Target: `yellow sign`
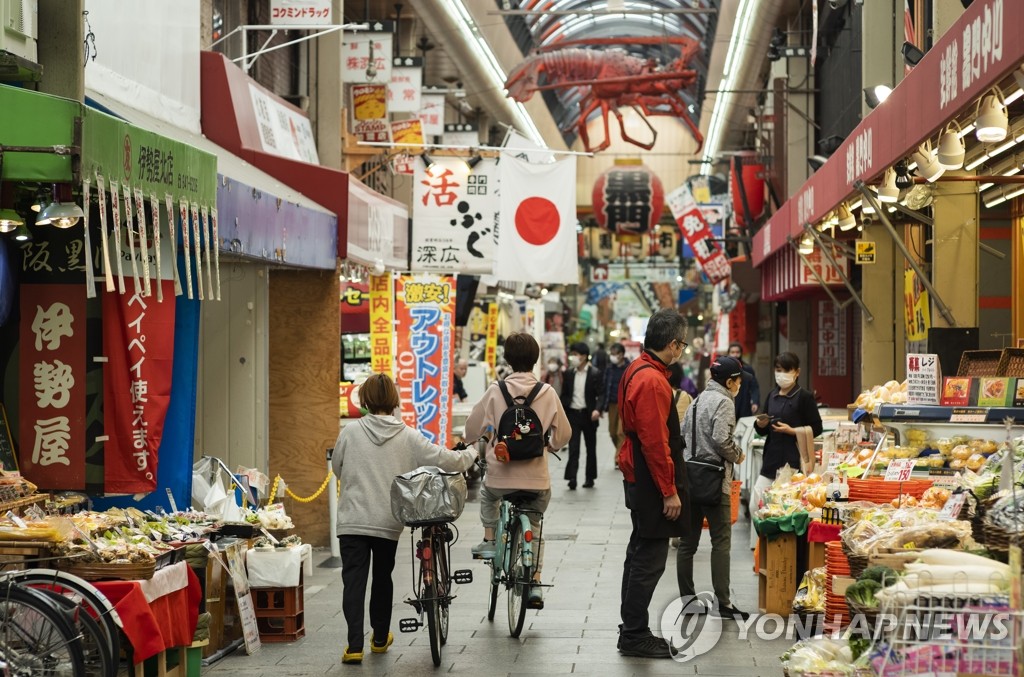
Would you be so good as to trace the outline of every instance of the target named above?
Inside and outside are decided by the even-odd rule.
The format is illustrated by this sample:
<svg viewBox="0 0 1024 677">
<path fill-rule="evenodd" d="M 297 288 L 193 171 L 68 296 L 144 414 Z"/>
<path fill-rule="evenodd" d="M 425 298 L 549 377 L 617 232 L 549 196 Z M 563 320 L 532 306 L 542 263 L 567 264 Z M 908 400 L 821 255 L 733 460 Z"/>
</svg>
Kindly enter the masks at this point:
<svg viewBox="0 0 1024 677">
<path fill-rule="evenodd" d="M 856 240 L 856 264 L 860 265 L 869 264 L 874 264 L 876 261 L 876 243 L 872 241 Z"/>
<path fill-rule="evenodd" d="M 913 270 L 905 270 L 904 298 L 905 330 L 907 341 L 925 341 L 930 327 L 930 304 L 928 292 L 923 287 Z"/>
<path fill-rule="evenodd" d="M 394 319 L 394 302 L 393 281 L 390 274 L 377 276 L 371 274 L 369 284 L 370 310 L 370 337 L 371 367 L 374 372 L 387 374 L 394 377 L 393 361 Z"/>
<path fill-rule="evenodd" d="M 410 120 L 392 121 L 391 126 L 392 140 L 395 146 L 406 146 L 421 147 L 424 143 L 424 137 L 421 120 L 415 118 Z"/>
<path fill-rule="evenodd" d="M 498 319 L 499 309 L 497 303 L 490 303 L 488 306 L 486 344 L 486 361 L 492 368 L 496 367 L 496 357 L 498 326 Z"/>
</svg>

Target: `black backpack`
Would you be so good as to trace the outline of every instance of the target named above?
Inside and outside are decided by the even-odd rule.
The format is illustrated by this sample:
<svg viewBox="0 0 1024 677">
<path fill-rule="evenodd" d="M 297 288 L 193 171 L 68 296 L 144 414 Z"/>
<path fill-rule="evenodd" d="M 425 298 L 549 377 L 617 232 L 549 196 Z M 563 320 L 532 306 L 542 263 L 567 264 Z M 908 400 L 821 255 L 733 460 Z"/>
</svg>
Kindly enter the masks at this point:
<svg viewBox="0 0 1024 677">
<path fill-rule="evenodd" d="M 512 398 L 503 380 L 498 380 L 498 385 L 505 400 L 507 408 L 499 420 L 497 428 L 497 443 L 503 442 L 507 448 L 510 461 L 527 460 L 543 456 L 546 443 L 546 437 L 541 420 L 537 414 L 530 406 L 545 384 L 540 382 L 536 384 L 526 397 Z"/>
</svg>

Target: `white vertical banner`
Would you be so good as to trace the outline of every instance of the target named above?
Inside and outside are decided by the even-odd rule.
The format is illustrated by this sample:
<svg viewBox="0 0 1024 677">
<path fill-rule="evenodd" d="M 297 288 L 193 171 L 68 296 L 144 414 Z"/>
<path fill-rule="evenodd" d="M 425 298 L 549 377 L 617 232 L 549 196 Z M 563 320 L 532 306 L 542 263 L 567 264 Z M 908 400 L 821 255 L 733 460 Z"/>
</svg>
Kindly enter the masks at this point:
<svg viewBox="0 0 1024 677">
<path fill-rule="evenodd" d="M 165 202 L 168 227 L 168 238 L 170 246 L 173 276 L 175 291 L 175 296 L 179 296 L 183 294 L 178 267 L 177 246 L 173 197 L 170 193 L 165 193 Z"/>
<path fill-rule="evenodd" d="M 388 110 L 393 113 L 418 113 L 422 105 L 422 84 L 423 76 L 422 57 L 400 57 L 395 59 L 388 88 Z"/>
<path fill-rule="evenodd" d="M 361 32 L 345 34 L 342 47 L 342 81 L 352 83 L 365 83 L 370 82 L 387 84 L 391 81 L 393 56 L 392 37 L 391 33 Z M 371 79 L 367 74 L 371 61 L 376 72 Z"/>
<path fill-rule="evenodd" d="M 145 205 L 143 191 L 137 187 L 134 192 L 135 204 L 135 208 L 139 229 L 141 249 L 141 258 L 144 295 L 148 297 L 152 294 L 151 287 L 149 257 L 149 244 L 146 220 L 145 215 Z"/>
<path fill-rule="evenodd" d="M 112 219 L 113 218 L 112 228 L 114 235 L 114 251 L 117 267 L 118 293 L 123 294 L 125 293 L 121 240 L 120 211 L 119 181 L 111 179 L 110 184 Z"/>
<path fill-rule="evenodd" d="M 91 243 L 89 221 L 91 186 L 92 180 L 87 177 L 83 177 L 83 210 L 84 216 L 83 220 L 84 246 L 85 253 L 86 293 L 87 298 L 94 298 L 96 295 L 94 266 Z"/>
<path fill-rule="evenodd" d="M 163 294 L 161 281 L 163 278 L 160 229 L 160 204 L 156 193 L 150 193 L 150 202 L 152 215 L 153 219 L 152 224 L 152 230 L 155 255 L 155 275 L 157 282 L 156 286 L 157 290 L 157 298 L 158 302 L 163 302 Z"/>
<path fill-rule="evenodd" d="M 413 197 L 412 272 L 427 271 L 470 274 L 489 274 L 493 268 L 500 206 L 498 188 L 498 164 L 494 158 L 483 159 L 470 170 L 463 158 L 437 157 L 429 169 L 418 159 L 414 162 Z"/>
<path fill-rule="evenodd" d="M 423 134 L 428 140 L 432 137 L 444 135 L 445 109 L 445 95 L 441 93 L 430 93 L 424 92 L 421 97 L 421 107 L 418 114 L 423 126 Z"/>
<path fill-rule="evenodd" d="M 139 267 L 135 244 L 136 230 L 134 219 L 134 211 L 132 203 L 133 199 L 131 187 L 127 182 L 122 185 L 124 197 L 124 210 L 131 263 L 132 269 L 133 289 L 135 295 L 142 295 L 142 287 L 139 275 Z"/>
<path fill-rule="evenodd" d="M 100 215 L 100 222 L 102 238 L 102 249 L 105 283 L 105 288 L 107 292 L 113 292 L 115 289 L 113 278 L 109 252 L 107 218 L 106 186 L 104 177 L 98 174 L 95 175 L 96 181 Z"/>
</svg>

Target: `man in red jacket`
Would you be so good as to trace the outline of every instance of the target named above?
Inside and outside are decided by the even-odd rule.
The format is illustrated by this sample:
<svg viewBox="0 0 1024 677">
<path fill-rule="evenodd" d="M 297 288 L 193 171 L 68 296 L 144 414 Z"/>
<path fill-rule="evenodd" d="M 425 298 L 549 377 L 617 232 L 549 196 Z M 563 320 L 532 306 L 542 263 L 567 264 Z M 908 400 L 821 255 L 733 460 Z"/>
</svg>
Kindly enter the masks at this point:
<svg viewBox="0 0 1024 677">
<path fill-rule="evenodd" d="M 666 375 L 668 365 L 678 361 L 686 347 L 686 321 L 676 310 L 660 310 L 649 319 L 644 343 L 645 351 L 623 374 L 619 393 L 620 413 L 626 438 L 619 452 L 618 463 L 625 479 L 626 501 L 631 513 L 632 531 L 626 553 L 622 583 L 620 636 L 618 647 L 622 655 L 671 659 L 670 647 L 665 640 L 654 636 L 649 625 L 649 607 L 656 587 L 665 569 L 670 538 L 685 535 L 688 521 L 682 514 L 687 503 L 681 495 L 685 487 L 685 467 L 682 461 L 682 444 L 678 414 L 672 404 L 672 390 Z"/>
</svg>

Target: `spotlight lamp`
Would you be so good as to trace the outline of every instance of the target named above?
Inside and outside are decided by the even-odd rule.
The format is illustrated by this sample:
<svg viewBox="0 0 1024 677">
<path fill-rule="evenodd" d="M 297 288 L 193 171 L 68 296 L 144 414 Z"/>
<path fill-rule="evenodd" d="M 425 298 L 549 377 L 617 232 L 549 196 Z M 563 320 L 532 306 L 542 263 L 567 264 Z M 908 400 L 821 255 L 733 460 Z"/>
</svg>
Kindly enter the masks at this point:
<svg viewBox="0 0 1024 677">
<path fill-rule="evenodd" d="M 822 155 L 817 154 L 808 157 L 808 164 L 813 173 L 819 169 L 827 162 L 828 158 Z"/>
<path fill-rule="evenodd" d="M 905 64 L 911 67 L 915 67 L 924 56 L 924 52 L 911 42 L 908 41 L 903 43 L 901 50 Z"/>
<path fill-rule="evenodd" d="M 865 100 L 869 108 L 873 109 L 885 101 L 892 92 L 892 88 L 886 85 L 877 85 L 863 89 Z"/>
<path fill-rule="evenodd" d="M 32 241 L 33 237 L 30 231 L 24 223 L 22 223 L 13 230 L 12 236 L 14 240 L 21 242 Z"/>
<path fill-rule="evenodd" d="M 935 182 L 944 173 L 945 169 L 933 155 L 933 150 L 930 139 L 923 142 L 911 156 L 911 161 L 917 164 L 917 174 L 921 176 L 931 183 Z"/>
<path fill-rule="evenodd" d="M 433 169 L 436 165 L 435 161 L 428 155 L 426 151 L 423 151 L 420 156 L 425 166 L 428 173 L 432 173 Z"/>
<path fill-rule="evenodd" d="M 939 139 L 938 152 L 938 163 L 946 170 L 957 170 L 963 167 L 965 154 L 965 146 L 963 141 L 958 133 L 961 129 L 960 125 L 954 120 L 945 129 Z"/>
<path fill-rule="evenodd" d="M 814 250 L 814 238 L 809 234 L 805 234 L 799 243 L 798 248 L 799 253 L 806 256 L 812 254 Z"/>
<path fill-rule="evenodd" d="M 894 167 L 895 175 L 896 175 L 895 182 L 896 187 L 902 191 L 912 188 L 914 184 L 913 178 L 910 174 L 907 161 L 905 159 L 897 162 Z"/>
<path fill-rule="evenodd" d="M 24 219 L 14 209 L 0 209 L 0 233 L 9 233 L 13 231 L 18 227 L 24 225 Z"/>
<path fill-rule="evenodd" d="M 891 167 L 884 172 L 882 182 L 878 187 L 877 192 L 878 200 L 883 203 L 894 203 L 898 201 L 899 197 L 899 189 L 896 184 L 896 171 Z"/>
<path fill-rule="evenodd" d="M 837 209 L 838 223 L 839 230 L 845 232 L 854 229 L 857 225 L 857 221 L 847 203 L 843 201 Z"/>
<path fill-rule="evenodd" d="M 83 209 L 72 200 L 70 184 L 53 184 L 53 201 L 40 212 L 35 225 L 44 225 L 51 224 L 58 228 L 70 228 L 76 225 L 84 215 Z"/>
<path fill-rule="evenodd" d="M 1003 141 L 1007 137 L 1008 117 L 1007 109 L 1001 93 L 997 88 L 993 88 L 980 101 L 975 121 L 975 133 L 978 140 L 984 143 L 995 143 Z"/>
<path fill-rule="evenodd" d="M 466 163 L 470 171 L 471 171 L 484 160 L 478 152 L 468 159 Z"/>
</svg>

